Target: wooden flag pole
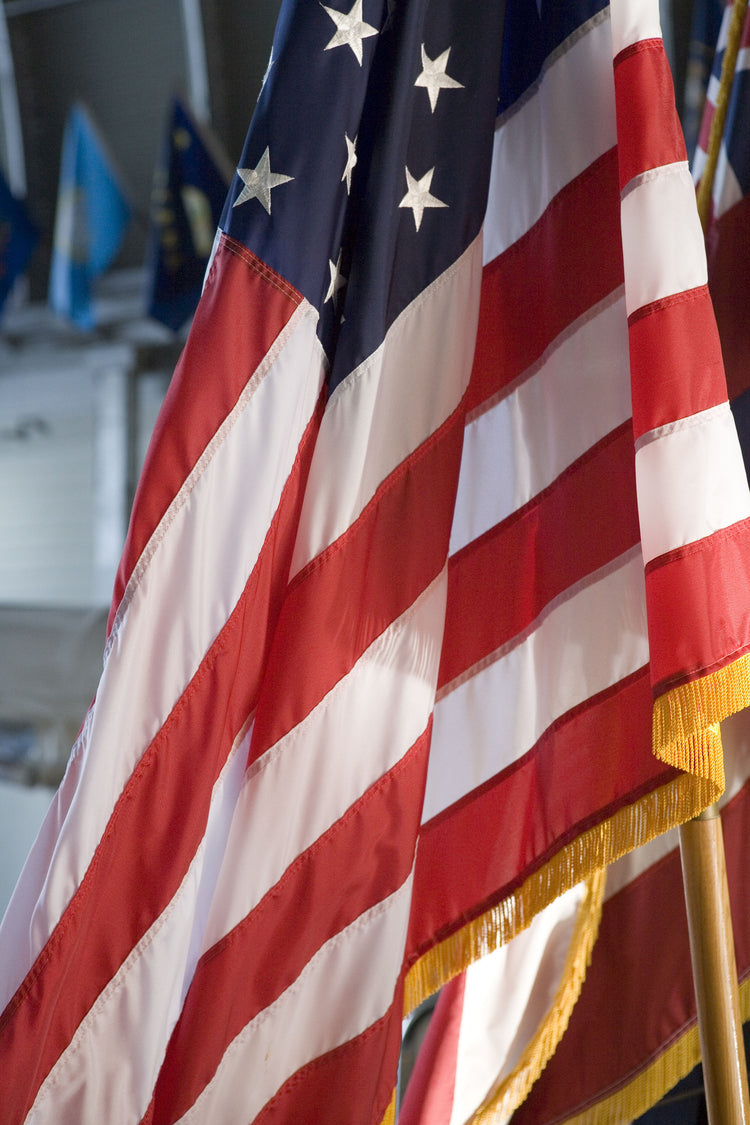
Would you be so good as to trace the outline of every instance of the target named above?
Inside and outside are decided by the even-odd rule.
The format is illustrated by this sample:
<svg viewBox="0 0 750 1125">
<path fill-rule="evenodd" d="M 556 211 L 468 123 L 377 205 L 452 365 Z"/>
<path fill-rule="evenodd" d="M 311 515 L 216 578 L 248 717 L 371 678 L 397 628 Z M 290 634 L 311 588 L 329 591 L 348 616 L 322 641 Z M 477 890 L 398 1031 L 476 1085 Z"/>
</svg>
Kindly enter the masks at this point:
<svg viewBox="0 0 750 1125">
<path fill-rule="evenodd" d="M 739 1125 L 750 1122 L 750 1099 L 739 1002 L 739 993 L 730 910 L 721 820 L 715 804 L 680 829 L 680 846 L 691 953 L 708 1118 L 710 1125 Z"/>
<path fill-rule="evenodd" d="M 680 828 L 680 847 L 707 1108 L 709 1125 L 739 1125 L 750 1122 L 750 1097 L 739 1002 L 739 994 L 721 820 L 717 805 L 713 805 L 696 818 Z M 734 0 L 709 138 L 706 161 L 697 190 L 698 211 L 704 233 L 708 224 L 713 185 L 748 4 L 748 0 Z"/>
</svg>

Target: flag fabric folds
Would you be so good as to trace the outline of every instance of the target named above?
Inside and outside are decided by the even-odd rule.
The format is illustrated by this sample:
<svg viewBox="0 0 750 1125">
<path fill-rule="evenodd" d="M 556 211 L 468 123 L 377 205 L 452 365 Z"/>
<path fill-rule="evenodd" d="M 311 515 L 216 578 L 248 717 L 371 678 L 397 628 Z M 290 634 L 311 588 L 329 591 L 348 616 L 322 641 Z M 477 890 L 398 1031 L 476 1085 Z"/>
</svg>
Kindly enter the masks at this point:
<svg viewBox="0 0 750 1125">
<path fill-rule="evenodd" d="M 530 925 L 513 939 L 476 962 L 442 988 L 399 1108 L 399 1125 L 462 1125 L 467 1122 L 508 1120 L 556 1049 L 579 995 L 599 923 L 605 879 L 604 872 L 562 894 L 532 919 Z"/>
<path fill-rule="evenodd" d="M 720 333 L 727 380 L 732 398 L 750 386 L 750 321 L 747 295 L 750 278 L 750 154 L 750 19 L 746 13 L 740 29 L 740 40 L 734 73 L 725 95 L 728 99 L 727 110 L 712 187 L 706 225 L 706 245 L 708 261 L 708 280 Z M 712 125 L 719 93 L 722 67 L 733 10 L 730 3 L 724 12 L 698 145 L 692 166 L 695 183 L 699 186 L 706 167 Z"/>
<path fill-rule="evenodd" d="M 131 214 L 131 209 L 110 156 L 88 110 L 82 104 L 75 104 L 70 110 L 64 131 L 48 295 L 50 305 L 56 313 L 71 320 L 81 328 L 90 330 L 95 324 L 91 287 L 95 278 L 106 270 L 118 254 Z"/>
<path fill-rule="evenodd" d="M 5 302 L 16 280 L 24 271 L 36 245 L 38 234 L 28 214 L 23 202 L 12 194 L 4 177 L 0 174 L 0 309 Z"/>
<path fill-rule="evenodd" d="M 210 143 L 180 98 L 175 97 L 172 101 L 162 157 L 154 175 L 147 263 L 148 290 L 147 313 L 177 332 L 194 313 L 201 293 L 203 280 L 231 177 L 225 170 L 215 145 Z"/>
<path fill-rule="evenodd" d="M 551 904 L 512 942 L 471 966 L 442 990 L 411 1076 L 398 1125 L 473 1125 L 511 1119 L 504 1107 L 511 1105 L 513 1125 L 602 1125 L 614 1121 L 631 1122 L 649 1110 L 700 1062 L 700 1047 L 677 829 L 658 837 L 619 860 L 608 869 L 602 899 L 581 903 L 579 886 Z M 728 764 L 727 789 L 720 800 L 743 1021 L 750 1019 L 750 917 L 746 905 L 746 875 L 750 853 L 750 714 L 746 711 L 727 720 L 724 730 Z M 561 978 L 563 958 L 582 954 L 573 921 L 598 904 L 601 914 L 591 966 L 568 1007 L 550 999 Z M 565 1026 L 555 1028 L 554 1051 L 527 1072 L 536 1082 L 525 1084 L 524 1064 L 550 1030 L 548 1014 L 564 1010 Z M 514 1085 L 520 1081 L 529 1100 L 519 1098 Z"/>
<path fill-rule="evenodd" d="M 677 831 L 663 835 L 617 862 L 609 873 L 600 929 L 591 964 L 569 1024 L 556 1053 L 513 1119 L 513 1125 L 541 1125 L 576 1121 L 577 1125 L 592 1125 L 612 1121 L 631 1121 L 647 1111 L 700 1061 L 700 1047 Z M 747 872 L 750 855 L 750 730 L 746 712 L 727 721 L 725 731 L 728 756 L 728 783 L 721 807 L 742 1021 L 750 1020 L 750 919 L 747 908 Z"/>
<path fill-rule="evenodd" d="M 588 874 L 713 801 L 724 785 L 719 720 L 748 703 L 750 497 L 726 396 L 695 203 L 655 10 L 645 3 L 566 3 L 355 0 L 330 6 L 291 1 L 282 5 L 270 67 L 222 218 L 202 297 L 150 446 L 113 595 L 102 679 L 58 793 L 0 929 L 0 1100 L 10 1121 L 132 1120 L 153 1123 L 199 1120 L 373 1122 L 392 1117 L 402 1014 Z"/>
</svg>

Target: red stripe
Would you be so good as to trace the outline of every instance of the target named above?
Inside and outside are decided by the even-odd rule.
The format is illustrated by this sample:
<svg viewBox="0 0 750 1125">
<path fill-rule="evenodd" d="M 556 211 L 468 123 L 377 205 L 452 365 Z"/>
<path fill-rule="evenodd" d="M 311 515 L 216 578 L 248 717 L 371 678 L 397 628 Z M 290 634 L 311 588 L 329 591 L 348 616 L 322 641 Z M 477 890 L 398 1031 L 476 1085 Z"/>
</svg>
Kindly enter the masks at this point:
<svg viewBox="0 0 750 1125">
<path fill-rule="evenodd" d="M 566 1119 L 611 1094 L 646 1068 L 684 1031 L 695 1023 L 696 1015 L 679 852 L 676 848 L 605 903 L 598 937 L 584 985 L 567 1030 L 554 1055 L 523 1106 L 513 1116 L 514 1125 L 536 1125 Z M 722 820 L 738 974 L 741 980 L 750 973 L 750 916 L 745 906 L 750 828 L 750 789 L 747 785 L 722 812 Z"/>
<path fill-rule="evenodd" d="M 711 127 L 716 108 L 714 103 L 707 99 L 705 105 L 698 137 L 697 148 L 705 154 L 708 153 Z"/>
<path fill-rule="evenodd" d="M 191 329 L 189 339 L 176 368 L 154 430 L 136 494 L 129 531 L 115 583 L 109 628 L 134 568 L 146 544 L 216 431 L 237 403 L 239 396 L 303 298 L 298 292 L 240 244 L 224 235 L 217 251 Z M 262 317 L 248 315 L 252 308 L 264 310 Z M 206 376 L 217 370 L 222 372 L 221 380 Z"/>
<path fill-rule="evenodd" d="M 350 669 L 373 640 L 404 612 L 439 573 L 446 561 L 463 437 L 464 413 L 459 408 L 440 429 L 392 473 L 359 518 L 331 547 L 313 561 L 290 586 L 276 633 L 253 732 L 251 755 L 253 760 L 301 721 Z"/>
<path fill-rule="evenodd" d="M 609 1095 L 637 1075 L 649 1059 L 657 1056 L 674 1034 L 685 1029 L 694 1018 L 690 952 L 680 874 L 679 852 L 673 851 L 605 904 L 591 964 L 568 1028 L 546 1070 L 514 1118 L 514 1125 L 533 1125 L 565 1119 Z"/>
<path fill-rule="evenodd" d="M 621 191 L 636 176 L 647 170 L 688 160 L 683 134 L 675 108 L 673 80 L 661 38 L 639 41 L 619 53 L 614 60 L 614 71 L 619 167 L 619 182 Z"/>
<path fill-rule="evenodd" d="M 629 318 L 629 335 L 634 435 L 636 439 L 653 429 L 710 408 L 724 402 L 727 396 L 719 338 L 707 288 L 703 286 L 645 306 Z"/>
<path fill-rule="evenodd" d="M 0 1101 L 11 1120 L 22 1119 L 35 1098 L 39 1086 L 66 1047 L 97 996 L 174 895 L 204 834 L 212 788 L 236 736 L 255 705 L 274 617 L 278 610 L 294 543 L 299 507 L 323 403 L 309 425 L 257 564 L 233 613 L 159 733 L 145 752 L 118 801 L 87 872 L 46 946 L 0 1019 Z M 45 1012 L 45 1026 L 39 1024 L 39 1012 Z"/>
<path fill-rule="evenodd" d="M 750 290 L 750 196 L 745 196 L 742 200 L 722 215 L 709 229 L 706 240 L 708 257 L 708 280 L 720 335 L 730 399 L 734 399 L 750 386 L 750 314 L 748 310 L 747 295 Z"/>
<path fill-rule="evenodd" d="M 410 1077 L 405 1096 L 399 1112 L 399 1125 L 450 1125 L 452 1114 L 466 974 L 461 973 L 442 988 Z"/>
<path fill-rule="evenodd" d="M 623 284 L 623 274 L 617 178 L 617 150 L 612 148 L 558 194 L 532 229 L 484 269 L 477 341 L 468 405 L 469 411 L 488 400 L 528 369 L 563 330 Z"/>
<path fill-rule="evenodd" d="M 273 1099 L 254 1120 L 253 1125 L 298 1125 L 302 1122 L 317 1123 L 323 1122 L 327 1125 L 351 1125 L 355 1122 L 365 1125 L 381 1125 L 396 1082 L 400 1036 L 402 993 L 400 988 L 391 1010 L 362 1034 L 302 1068 L 286 1082 Z"/>
<path fill-rule="evenodd" d="M 448 603 L 439 681 L 442 687 L 526 629 L 551 600 L 640 541 L 635 498 L 634 452 L 631 427 L 629 421 L 603 439 L 531 502 L 451 558 L 449 565 Z"/>
<path fill-rule="evenodd" d="M 653 562 L 646 567 L 646 595 L 649 623 L 659 623 L 649 634 L 651 667 L 655 694 L 659 695 L 673 687 L 719 669 L 750 650 L 750 612 L 745 594 L 750 586 L 750 520 L 745 520 Z"/>
<path fill-rule="evenodd" d="M 323 835 L 288 868 L 281 879 L 252 912 L 200 960 L 179 1021 L 175 1028 L 156 1088 L 152 1120 L 160 1125 L 168 1125 L 185 1113 L 211 1079 L 228 1045 L 243 1028 L 289 987 L 320 947 L 371 907 L 399 889 L 411 870 L 423 796 L 430 735 L 429 728 L 399 763 L 378 781 Z M 331 993 L 340 999 L 335 980 L 331 981 Z M 356 1007 L 357 997 L 353 993 L 345 1002 Z"/>
<path fill-rule="evenodd" d="M 432 945 L 504 898 L 576 836 L 675 775 L 654 758 L 651 745 L 652 699 L 647 667 L 562 717 L 523 758 L 423 826 L 417 858 L 408 944 L 409 965 Z"/>
</svg>

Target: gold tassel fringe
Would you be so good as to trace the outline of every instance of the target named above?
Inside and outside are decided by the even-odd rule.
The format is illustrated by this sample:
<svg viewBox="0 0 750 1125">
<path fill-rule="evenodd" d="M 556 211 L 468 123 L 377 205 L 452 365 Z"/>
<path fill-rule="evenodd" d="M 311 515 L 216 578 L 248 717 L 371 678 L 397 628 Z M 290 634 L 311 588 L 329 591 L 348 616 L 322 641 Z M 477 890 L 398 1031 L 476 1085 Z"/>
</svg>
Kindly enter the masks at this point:
<svg viewBox="0 0 750 1125">
<path fill-rule="evenodd" d="M 724 789 L 725 782 L 719 723 L 730 715 L 750 705 L 750 654 L 746 654 L 728 665 L 709 675 L 674 688 L 655 700 L 653 712 L 653 745 L 656 756 L 669 764 L 709 781 L 714 787 L 714 801 Z"/>
<path fill-rule="evenodd" d="M 563 1121 L 559 1125 L 613 1125 L 630 1122 L 648 1111 L 680 1081 L 687 1076 L 700 1061 L 701 1057 L 698 1026 L 693 1024 L 653 1062 L 634 1079 L 615 1093 L 578 1114 Z M 750 976 L 740 984 L 740 1013 L 742 1024 L 750 1018 Z"/>
<path fill-rule="evenodd" d="M 524 929 L 535 915 L 557 896 L 609 864 L 627 852 L 675 826 L 692 818 L 714 800 L 715 784 L 700 778 L 680 776 L 641 799 L 635 804 L 621 809 L 608 820 L 584 833 L 559 852 L 504 901 L 465 925 L 462 929 L 428 951 L 410 968 L 405 981 L 405 1015 L 409 1015 L 419 1004 L 476 960 L 502 945 Z"/>
<path fill-rule="evenodd" d="M 395 1125 L 396 1115 L 396 1105 L 397 1093 L 395 1089 L 394 1089 L 391 1100 L 386 1111 L 381 1123 L 381 1125 Z"/>
<path fill-rule="evenodd" d="M 474 1125 L 498 1125 L 506 1120 L 524 1100 L 554 1052 L 567 1027 L 585 977 L 598 931 L 604 896 L 606 871 L 597 871 L 587 881 L 586 894 L 579 908 L 560 983 L 550 1008 L 523 1052 L 515 1068 L 490 1096 L 472 1120 Z"/>
</svg>

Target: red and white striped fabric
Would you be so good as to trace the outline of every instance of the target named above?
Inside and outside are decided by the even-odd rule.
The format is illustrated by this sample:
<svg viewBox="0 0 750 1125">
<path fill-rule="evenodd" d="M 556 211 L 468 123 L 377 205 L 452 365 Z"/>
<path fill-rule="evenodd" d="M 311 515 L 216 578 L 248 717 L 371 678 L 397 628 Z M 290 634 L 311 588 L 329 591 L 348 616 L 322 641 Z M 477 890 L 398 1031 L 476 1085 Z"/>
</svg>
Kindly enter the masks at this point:
<svg viewBox="0 0 750 1125">
<path fill-rule="evenodd" d="M 549 1125 L 575 1121 L 577 1125 L 632 1121 L 648 1110 L 701 1060 L 678 841 L 676 828 L 621 858 L 609 868 L 599 931 L 591 966 L 549 1061 L 525 1102 L 513 1115 L 513 1082 L 524 1076 L 513 1072 L 559 1005 L 555 992 L 563 975 L 563 963 L 570 953 L 581 888 L 574 888 L 535 917 L 530 927 L 505 946 L 470 967 L 443 988 L 415 1064 L 399 1117 L 400 1125 L 463 1125 L 510 1120 L 516 1125 Z M 750 823 L 750 723 L 746 712 L 727 721 L 724 734 L 728 758 L 727 785 L 721 804 L 743 1020 L 750 1016 L 750 916 L 745 906 Z"/>
<path fill-rule="evenodd" d="M 544 908 L 520 934 L 476 962 L 444 986 L 438 998 L 399 1107 L 399 1125 L 464 1125 L 475 1120 L 505 1121 L 525 1095 L 556 1048 L 580 992 L 601 915 L 604 872 L 594 880 L 575 886 Z M 419 1021 L 421 1008 L 414 1018 Z"/>
<path fill-rule="evenodd" d="M 698 187 L 704 175 L 730 26 L 739 36 L 734 70 L 721 96 L 727 106 L 723 134 L 713 141 L 717 146 L 715 173 L 712 181 L 705 226 L 708 263 L 708 281 L 721 338 L 723 356 L 730 395 L 734 399 L 750 386 L 750 336 L 748 324 L 746 293 L 750 278 L 750 158 L 748 154 L 748 138 L 750 134 L 750 19 L 746 12 L 740 24 L 733 13 L 734 5 L 729 2 L 724 12 L 710 88 L 701 126 L 700 143 L 693 162 L 693 176 Z"/>
<path fill-rule="evenodd" d="M 8 1122 L 300 1121 L 377 1123 L 391 1111 L 403 1011 L 592 870 L 712 801 L 723 781 L 718 721 L 750 700 L 749 495 L 726 400 L 689 173 L 681 146 L 654 6 L 642 0 L 523 8 L 508 2 L 499 67 L 500 4 L 356 2 L 347 10 L 291 1 L 282 11 L 266 83 L 227 204 L 201 304 L 148 454 L 115 591 L 103 676 L 62 785 L 0 930 L 0 1101 Z"/>
<path fill-rule="evenodd" d="M 567 1029 L 556 1052 L 525 1103 L 513 1117 L 513 1125 L 544 1125 L 575 1121 L 577 1125 L 634 1120 L 650 1108 L 700 1061 L 700 1047 L 677 830 L 656 839 L 615 863 L 609 873 L 598 939 L 589 971 Z M 720 800 L 742 1019 L 750 1019 L 750 922 L 746 891 L 750 838 L 750 728 L 747 712 L 729 719 L 724 727 L 727 756 L 727 790 Z"/>
</svg>

